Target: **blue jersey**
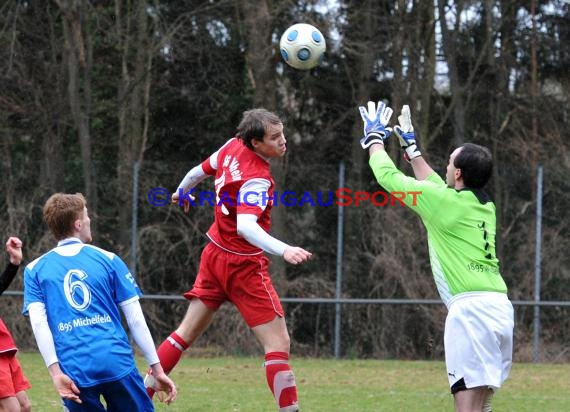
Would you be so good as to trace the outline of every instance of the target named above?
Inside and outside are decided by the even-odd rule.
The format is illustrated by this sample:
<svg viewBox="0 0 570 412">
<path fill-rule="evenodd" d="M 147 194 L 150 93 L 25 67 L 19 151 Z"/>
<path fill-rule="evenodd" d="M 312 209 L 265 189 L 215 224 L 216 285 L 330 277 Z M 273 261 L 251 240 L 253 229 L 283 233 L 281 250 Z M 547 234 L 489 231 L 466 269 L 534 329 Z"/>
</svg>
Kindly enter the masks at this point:
<svg viewBox="0 0 570 412">
<path fill-rule="evenodd" d="M 49 326 L 53 335 L 55 346 L 61 369 L 80 386 L 86 387 L 119 379 L 131 372 L 135 366 L 133 351 L 123 326 L 119 306 L 139 299 L 141 293 L 126 265 L 117 255 L 90 245 L 84 244 L 78 239 L 71 238 L 59 242 L 58 246 L 27 265 L 24 272 L 24 302 L 23 313 L 27 314 L 30 303 L 40 302 L 45 305 Z"/>
</svg>

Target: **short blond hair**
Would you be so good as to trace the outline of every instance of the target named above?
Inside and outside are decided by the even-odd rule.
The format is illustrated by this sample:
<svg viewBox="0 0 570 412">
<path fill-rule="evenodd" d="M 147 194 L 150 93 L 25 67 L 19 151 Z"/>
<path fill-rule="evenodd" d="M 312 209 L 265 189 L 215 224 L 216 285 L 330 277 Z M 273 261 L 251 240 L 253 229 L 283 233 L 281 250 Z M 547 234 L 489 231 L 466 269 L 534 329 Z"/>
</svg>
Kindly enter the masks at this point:
<svg viewBox="0 0 570 412">
<path fill-rule="evenodd" d="M 80 193 L 73 194 L 55 193 L 47 200 L 43 208 L 43 218 L 51 232 L 58 241 L 66 238 L 72 235 L 74 231 L 74 223 L 77 219 L 81 219 L 84 210 L 87 204 L 84 196 Z"/>
</svg>

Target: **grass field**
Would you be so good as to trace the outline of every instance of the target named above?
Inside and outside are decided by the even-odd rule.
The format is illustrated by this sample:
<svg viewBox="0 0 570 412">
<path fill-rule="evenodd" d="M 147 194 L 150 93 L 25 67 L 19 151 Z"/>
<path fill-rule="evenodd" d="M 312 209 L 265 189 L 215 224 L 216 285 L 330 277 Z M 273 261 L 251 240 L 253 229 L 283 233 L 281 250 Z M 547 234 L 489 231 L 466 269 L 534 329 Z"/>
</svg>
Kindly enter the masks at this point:
<svg viewBox="0 0 570 412">
<path fill-rule="evenodd" d="M 305 412 L 345 411 L 350 412 L 403 411 L 407 412 L 430 411 L 453 411 L 453 400 L 447 388 L 447 381 L 443 362 L 427 361 L 330 360 L 324 359 L 293 358 L 292 363 L 297 379 L 301 409 Z M 171 375 L 176 382 L 179 392 L 177 401 L 168 407 L 155 400 L 156 411 L 189 412 L 276 412 L 273 399 L 267 387 L 261 358 L 197 358 L 185 357 Z M 515 364 L 510 377 L 501 391 L 496 394 L 493 409 L 497 412 L 559 412 L 570 411 L 570 365 L 558 364 Z M 63 411 L 40 355 L 35 353 L 20 353 L 19 358 L 25 373 L 33 386 L 29 392 L 34 412 Z M 144 371 L 144 361 L 138 358 L 139 370 Z"/>
</svg>

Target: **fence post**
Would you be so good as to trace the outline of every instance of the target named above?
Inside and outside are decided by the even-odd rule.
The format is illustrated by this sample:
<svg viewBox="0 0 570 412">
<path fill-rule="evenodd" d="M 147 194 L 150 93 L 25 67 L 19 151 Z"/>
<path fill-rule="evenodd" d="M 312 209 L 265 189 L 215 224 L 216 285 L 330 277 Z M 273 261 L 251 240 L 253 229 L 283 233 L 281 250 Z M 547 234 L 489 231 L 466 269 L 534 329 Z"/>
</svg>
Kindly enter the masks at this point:
<svg viewBox="0 0 570 412">
<path fill-rule="evenodd" d="M 340 300 L 342 293 L 342 274 L 343 252 L 343 235 L 344 213 L 344 207 L 338 204 L 337 233 L 337 249 L 336 272 L 336 280 L 335 297 Z M 335 319 L 334 342 L 334 355 L 336 359 L 340 359 L 341 341 L 341 303 L 335 303 Z M 344 162 L 342 159 L 339 166 L 339 189 L 344 188 L 345 174 L 345 167 Z"/>
<path fill-rule="evenodd" d="M 537 171 L 536 205 L 536 227 L 535 250 L 535 279 L 534 302 L 537 303 L 534 307 L 533 336 L 533 359 L 534 363 L 538 363 L 540 360 L 540 305 L 541 271 L 541 256 L 542 224 L 542 207 L 543 185 L 543 170 L 542 166 L 538 166 Z"/>
</svg>

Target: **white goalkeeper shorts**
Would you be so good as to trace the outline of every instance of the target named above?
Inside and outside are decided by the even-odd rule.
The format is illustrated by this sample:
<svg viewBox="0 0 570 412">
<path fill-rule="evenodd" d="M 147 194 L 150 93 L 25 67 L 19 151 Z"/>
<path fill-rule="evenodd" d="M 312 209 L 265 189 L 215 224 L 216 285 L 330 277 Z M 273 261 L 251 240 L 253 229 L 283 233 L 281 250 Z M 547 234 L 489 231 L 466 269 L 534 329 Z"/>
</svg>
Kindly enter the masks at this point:
<svg viewBox="0 0 570 412">
<path fill-rule="evenodd" d="M 445 325 L 444 341 L 446 365 L 449 383 L 452 393 L 462 390 L 484 386 L 495 389 L 499 388 L 508 377 L 512 364 L 514 315 L 513 307 L 506 294 L 493 292 L 472 292 L 458 295 L 452 298 L 448 306 L 449 310 Z"/>
</svg>

